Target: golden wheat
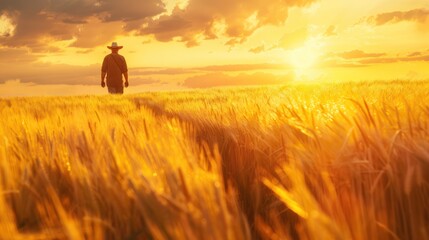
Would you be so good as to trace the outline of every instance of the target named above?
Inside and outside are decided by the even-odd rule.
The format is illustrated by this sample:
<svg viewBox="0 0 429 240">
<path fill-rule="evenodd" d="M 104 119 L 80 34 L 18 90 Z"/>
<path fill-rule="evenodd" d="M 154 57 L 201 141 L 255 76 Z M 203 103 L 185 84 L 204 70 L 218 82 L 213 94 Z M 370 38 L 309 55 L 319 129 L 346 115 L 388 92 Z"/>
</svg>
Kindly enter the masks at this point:
<svg viewBox="0 0 429 240">
<path fill-rule="evenodd" d="M 1 120 L 0 159 L 0 239 L 370 239 L 429 239 L 429 204 L 429 81 L 415 82 L 392 81 L 367 83 L 293 84 L 281 86 L 203 90 L 171 93 L 147 93 L 129 96 L 6 99 L 0 101 Z"/>
</svg>

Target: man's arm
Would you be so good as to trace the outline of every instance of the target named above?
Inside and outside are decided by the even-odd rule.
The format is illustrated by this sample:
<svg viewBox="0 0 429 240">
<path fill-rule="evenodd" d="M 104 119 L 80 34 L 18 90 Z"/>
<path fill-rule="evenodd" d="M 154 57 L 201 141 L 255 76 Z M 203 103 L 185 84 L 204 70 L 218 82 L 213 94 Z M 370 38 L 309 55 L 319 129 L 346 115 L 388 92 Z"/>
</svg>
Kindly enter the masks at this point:
<svg viewBox="0 0 429 240">
<path fill-rule="evenodd" d="M 125 78 L 125 87 L 128 87 L 129 86 L 128 77 L 128 69 L 126 61 L 124 57 L 122 57 L 124 65 L 124 70 L 123 74 Z"/>
<path fill-rule="evenodd" d="M 128 87 L 129 86 L 128 77 L 128 72 L 127 72 L 123 73 L 123 74 L 125 78 L 125 87 Z"/>
<path fill-rule="evenodd" d="M 101 74 L 101 85 L 104 89 L 105 85 L 105 78 L 107 73 L 102 71 Z"/>
<path fill-rule="evenodd" d="M 103 60 L 101 71 L 101 85 L 104 89 L 105 85 L 105 80 L 107 73 L 107 63 L 106 58 L 107 58 L 106 56 Z"/>
</svg>

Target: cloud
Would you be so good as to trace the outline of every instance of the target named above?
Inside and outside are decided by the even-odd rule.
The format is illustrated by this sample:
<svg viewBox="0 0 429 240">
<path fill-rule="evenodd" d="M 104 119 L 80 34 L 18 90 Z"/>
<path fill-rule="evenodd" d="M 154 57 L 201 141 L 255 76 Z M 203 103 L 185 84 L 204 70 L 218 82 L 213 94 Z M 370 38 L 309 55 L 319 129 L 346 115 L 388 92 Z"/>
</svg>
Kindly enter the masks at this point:
<svg viewBox="0 0 429 240">
<path fill-rule="evenodd" d="M 46 43 L 46 39 L 64 40 L 73 38 L 73 29 L 69 27 L 65 27 L 67 24 L 50 20 L 48 16 L 44 13 L 38 12 L 32 12 L 18 11 L 12 10 L 14 11 L 7 11 L 2 13 L 10 19 L 14 29 L 13 33 L 6 37 L 0 38 L 0 44 L 10 47 L 19 47 L 26 46 L 30 48 L 35 52 L 49 51 L 45 48 L 49 47 Z M 0 4 L 5 4 L 2 1 Z M 2 7 L 0 11 L 1 13 Z"/>
<path fill-rule="evenodd" d="M 19 11 L 17 12 L 36 15 L 38 14 L 48 16 L 50 20 L 61 20 L 73 19 L 75 20 L 89 18 L 87 17 L 95 16 L 105 22 L 114 21 L 122 21 L 126 22 L 130 21 L 143 19 L 155 16 L 165 11 L 165 6 L 161 0 L 147 0 L 143 1 L 139 0 L 123 0 L 119 1 L 115 0 L 40 0 L 30 2 L 26 0 L 3 0 L 0 3 L 0 10 L 5 11 Z"/>
<path fill-rule="evenodd" d="M 116 35 L 120 33 L 125 34 L 122 27 L 123 23 L 121 22 L 114 22 L 106 24 L 97 19 L 93 19 L 90 22 L 79 27 L 79 31 L 77 31 L 73 36 L 77 39 L 69 46 L 80 48 L 87 48 L 87 49 L 95 47 L 101 44 L 108 43 L 113 39 L 114 39 Z"/>
<path fill-rule="evenodd" d="M 257 85 L 261 85 L 282 84 L 286 82 L 290 81 L 294 78 L 288 75 L 282 76 L 265 73 L 245 74 L 241 74 L 237 76 L 232 76 L 222 73 L 209 73 L 211 74 L 202 75 L 188 78 L 184 81 L 183 86 L 193 88 L 205 88 L 225 86 L 234 86 Z"/>
<path fill-rule="evenodd" d="M 414 56 L 396 57 L 376 58 L 361 59 L 359 62 L 363 64 L 380 64 L 385 63 L 404 62 L 410 62 L 425 61 L 429 61 L 429 55 L 422 55 L 418 56 Z"/>
<path fill-rule="evenodd" d="M 10 21 L 8 29 L 0 29 L 0 45 L 11 47 L 28 47 L 34 52 L 61 51 L 61 49 L 50 49 L 47 43 L 57 41 L 76 41 L 70 46 L 82 48 L 92 48 L 109 42 L 117 35 L 129 33 L 136 30 L 142 35 L 154 35 L 157 40 L 165 42 L 175 40 L 185 42 L 188 47 L 195 46 L 205 39 L 214 39 L 224 36 L 228 38 L 226 45 L 233 45 L 242 43 L 255 31 L 264 25 L 280 25 L 287 19 L 289 7 L 310 5 L 314 0 L 255 0 L 250 1 L 244 0 L 189 0 L 187 5 L 177 6 L 168 14 L 163 0 L 66 0 L 39 0 L 35 1 L 21 0 L 1 0 L 0 5 L 0 16 Z"/>
<path fill-rule="evenodd" d="M 256 54 L 260 53 L 265 51 L 265 45 L 261 45 L 250 49 L 249 51 Z"/>
<path fill-rule="evenodd" d="M 372 65 L 393 63 L 400 62 L 410 62 L 429 61 L 429 51 L 415 52 L 399 54 L 392 56 L 385 53 L 367 53 L 361 50 L 353 50 L 349 51 L 340 53 L 332 53 L 325 56 L 325 60 L 317 65 L 320 67 L 348 67 L 346 68 L 355 67 L 364 67 Z"/>
<path fill-rule="evenodd" d="M 326 30 L 324 34 L 324 36 L 329 37 L 329 36 L 333 36 L 337 35 L 336 28 L 334 25 L 330 25 Z"/>
<path fill-rule="evenodd" d="M 408 11 L 397 11 L 382 13 L 368 18 L 368 22 L 369 22 L 376 25 L 382 25 L 390 23 L 397 23 L 403 21 L 412 21 L 422 23 L 426 23 L 429 18 L 429 9 L 425 9 L 421 8 L 422 9 L 416 9 Z"/>
<path fill-rule="evenodd" d="M 7 15 L 3 13 L 3 15 L 0 11 L 0 38 L 4 38 L 9 37 L 13 35 L 15 31 L 15 27 L 12 22 L 12 19 Z"/>
<path fill-rule="evenodd" d="M 37 56 L 28 52 L 28 50 L 21 48 L 0 48 L 0 67 L 2 63 L 3 64 L 11 64 L 11 63 L 15 64 L 24 65 L 24 64 L 33 62 L 37 60 Z M 4 69 L 2 72 L 5 73 Z"/>
<path fill-rule="evenodd" d="M 110 41 L 114 35 L 120 34 L 123 30 L 117 27 L 108 28 L 114 26 L 107 24 L 111 22 L 119 22 L 127 24 L 153 17 L 165 11 L 165 7 L 161 0 L 123 0 L 119 1 L 115 0 L 39 0 L 35 1 L 19 0 L 2 0 L 0 3 L 0 14 L 10 19 L 14 28 L 14 33 L 0 39 L 0 44 L 11 47 L 27 46 L 34 51 L 46 51 L 46 41 L 56 41 L 77 39 L 74 47 L 93 47 Z M 92 32 L 87 31 L 82 32 L 82 29 L 92 29 Z M 100 29 L 100 23 L 105 23 L 104 27 Z M 103 37 L 99 36 L 103 33 Z"/>
<path fill-rule="evenodd" d="M 20 79 L 11 79 L 6 81 L 2 84 L 7 87 L 12 87 L 20 85 L 23 86 L 33 86 L 36 84 L 32 83 L 22 83 Z"/>
<path fill-rule="evenodd" d="M 197 70 L 193 69 L 185 68 L 136 68 L 132 70 L 134 74 L 141 75 L 179 75 L 188 74 L 197 73 Z"/>
<path fill-rule="evenodd" d="M 360 60 L 357 62 L 364 64 L 377 64 L 390 63 L 399 62 L 400 60 L 400 58 L 391 57 L 387 57 L 385 58 L 369 58 Z"/>
<path fill-rule="evenodd" d="M 171 14 L 162 16 L 157 19 L 148 20 L 146 26 L 141 29 L 140 33 L 143 35 L 152 34 L 160 41 L 171 41 L 177 39 L 184 42 L 189 46 L 197 45 L 201 40 L 218 38 L 223 35 L 229 38 L 227 44 L 232 45 L 245 41 L 252 33 L 261 27 L 267 25 L 278 25 L 283 23 L 288 17 L 288 8 L 295 6 L 305 6 L 315 1 L 313 0 L 273 0 L 269 1 L 263 0 L 219 0 L 215 1 L 211 0 L 189 0 L 188 5 L 183 9 L 176 7 Z"/>
<path fill-rule="evenodd" d="M 162 1 L 158 0 L 143 0 L 145 1 L 137 0 L 120 0 L 122 1 L 114 0 L 101 0 L 97 6 L 98 12 L 106 14 L 103 18 L 104 21 L 121 21 L 128 22 L 152 17 L 157 15 L 165 11 L 165 6 Z"/>
<path fill-rule="evenodd" d="M 270 64 L 266 63 L 264 64 L 241 64 L 221 65 L 217 65 L 209 66 L 198 68 L 195 69 L 198 70 L 203 71 L 224 72 L 247 71 L 264 70 L 274 70 L 278 69 L 283 70 L 287 68 L 288 66 L 284 64 Z"/>
<path fill-rule="evenodd" d="M 139 68 L 133 69 L 133 73 L 139 75 L 183 75 L 196 74 L 204 72 L 242 72 L 246 71 L 269 70 L 284 70 L 289 68 L 289 66 L 285 64 L 273 64 L 265 63 L 263 64 L 241 64 L 219 65 L 213 65 L 201 67 L 191 68 Z"/>
<path fill-rule="evenodd" d="M 421 56 L 422 54 L 422 52 L 413 52 L 407 55 L 409 57 Z"/>
<path fill-rule="evenodd" d="M 89 23 L 85 20 L 77 19 L 69 18 L 67 18 L 63 20 L 64 23 L 73 24 L 84 24 Z"/>
<path fill-rule="evenodd" d="M 429 61 L 429 52 L 423 53 L 417 52 L 413 52 L 415 53 L 411 53 L 406 56 L 402 57 L 399 58 L 400 61 Z"/>
<path fill-rule="evenodd" d="M 133 84 L 145 85 L 156 84 L 162 82 L 158 79 L 148 78 L 146 78 L 137 77 L 132 79 Z"/>
<path fill-rule="evenodd" d="M 24 83 L 33 82 L 39 84 L 95 84 L 99 82 L 99 76 L 100 68 L 98 65 L 84 66 L 77 66 L 65 65 L 51 64 L 32 62 L 31 57 L 26 64 L 20 60 L 16 60 L 18 64 L 14 65 L 8 64 L 7 66 L 4 62 L 0 62 L 0 68 L 4 69 L 0 77 L 0 83 L 3 83 L 10 79 L 20 79 Z"/>
<path fill-rule="evenodd" d="M 368 65 L 360 63 L 361 62 L 347 62 L 343 60 L 335 59 L 327 59 L 317 64 L 318 67 L 329 68 L 356 68 L 367 67 Z"/>
<path fill-rule="evenodd" d="M 177 80 L 187 78 L 191 76 L 195 77 L 204 74 L 224 74 L 230 72 L 230 73 L 245 72 L 265 71 L 269 72 L 275 70 L 284 71 L 290 69 L 290 66 L 283 64 L 267 64 L 242 64 L 220 65 L 214 65 L 201 67 L 187 68 L 134 68 L 130 70 L 130 76 L 132 76 L 134 81 L 143 77 L 146 81 L 141 82 L 141 84 L 147 83 L 151 83 L 153 81 L 159 81 L 153 79 L 164 79 L 168 78 Z"/>
<path fill-rule="evenodd" d="M 379 57 L 384 56 L 387 54 L 385 53 L 365 53 L 364 51 L 360 50 L 351 50 L 353 51 L 344 52 L 337 54 L 340 57 L 346 59 L 364 58 L 373 57 Z"/>
</svg>

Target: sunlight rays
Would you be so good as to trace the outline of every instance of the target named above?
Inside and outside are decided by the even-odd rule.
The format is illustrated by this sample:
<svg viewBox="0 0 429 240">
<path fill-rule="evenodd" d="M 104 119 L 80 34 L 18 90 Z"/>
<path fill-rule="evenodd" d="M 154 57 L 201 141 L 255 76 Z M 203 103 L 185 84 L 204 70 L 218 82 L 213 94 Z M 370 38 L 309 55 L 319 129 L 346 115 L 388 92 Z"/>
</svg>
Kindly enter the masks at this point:
<svg viewBox="0 0 429 240">
<path fill-rule="evenodd" d="M 295 72 L 297 79 L 301 78 L 310 70 L 312 69 L 319 60 L 322 53 L 322 49 L 323 45 L 319 38 L 311 38 L 306 42 L 305 42 L 303 46 L 292 50 L 287 52 L 287 61 L 293 68 Z"/>
</svg>

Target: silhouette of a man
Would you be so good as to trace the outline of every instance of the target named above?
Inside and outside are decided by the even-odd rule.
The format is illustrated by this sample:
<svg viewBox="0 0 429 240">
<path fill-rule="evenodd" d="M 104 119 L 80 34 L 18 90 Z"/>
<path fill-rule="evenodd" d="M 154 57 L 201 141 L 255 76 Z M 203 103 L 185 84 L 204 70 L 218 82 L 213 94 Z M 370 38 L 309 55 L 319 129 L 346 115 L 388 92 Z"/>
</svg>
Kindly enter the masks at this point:
<svg viewBox="0 0 429 240">
<path fill-rule="evenodd" d="M 125 87 L 128 87 L 129 84 L 128 79 L 128 70 L 125 58 L 121 55 L 118 54 L 118 51 L 124 47 L 122 46 L 118 46 L 117 42 L 113 42 L 112 45 L 107 47 L 107 48 L 111 49 L 112 52 L 104 58 L 101 71 L 101 86 L 104 88 L 106 84 L 105 79 L 107 75 L 107 82 L 108 92 L 111 94 L 123 94 L 124 83 L 123 81 L 122 74 L 125 78 Z"/>
</svg>

